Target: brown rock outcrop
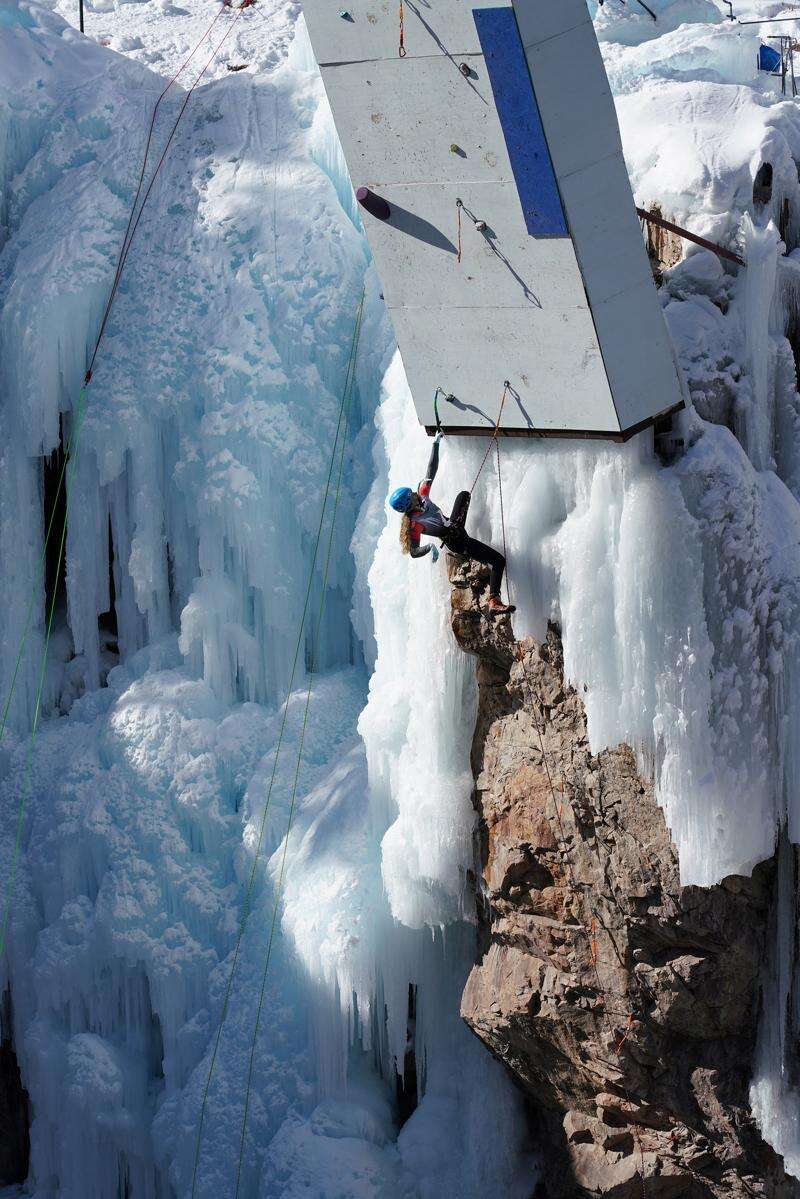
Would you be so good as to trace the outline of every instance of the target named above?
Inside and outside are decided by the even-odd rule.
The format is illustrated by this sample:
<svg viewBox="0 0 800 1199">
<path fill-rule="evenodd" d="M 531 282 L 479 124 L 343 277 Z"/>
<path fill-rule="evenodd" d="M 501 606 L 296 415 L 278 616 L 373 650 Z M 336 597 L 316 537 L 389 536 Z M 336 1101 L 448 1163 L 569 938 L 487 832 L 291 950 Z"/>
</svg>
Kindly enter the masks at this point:
<svg viewBox="0 0 800 1199">
<path fill-rule="evenodd" d="M 771 894 L 772 862 L 711 888 L 681 887 L 676 852 L 650 785 L 639 776 L 633 751 L 624 744 L 594 756 L 589 749 L 584 706 L 578 693 L 564 683 L 560 632 L 552 626 L 544 643 L 514 641 L 509 619 L 487 620 L 479 605 L 485 574 L 451 559 L 452 627 L 460 646 L 478 657 L 479 707 L 472 751 L 480 832 L 479 956 L 464 990 L 461 1016 L 525 1089 L 544 1142 L 542 1193 L 553 1199 L 569 1196 L 611 1196 L 615 1199 L 800 1195 L 800 1186 L 784 1174 L 782 1161 L 762 1139 L 749 1112 L 748 1093 L 758 1016 L 760 970 Z"/>
</svg>

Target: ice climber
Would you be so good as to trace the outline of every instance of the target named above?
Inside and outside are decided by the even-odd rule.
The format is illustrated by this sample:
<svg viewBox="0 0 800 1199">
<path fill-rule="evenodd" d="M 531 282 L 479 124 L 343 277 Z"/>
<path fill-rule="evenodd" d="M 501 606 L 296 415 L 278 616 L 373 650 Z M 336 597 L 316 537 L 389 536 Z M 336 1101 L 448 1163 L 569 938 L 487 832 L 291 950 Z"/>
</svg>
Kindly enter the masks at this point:
<svg viewBox="0 0 800 1199">
<path fill-rule="evenodd" d="M 465 524 L 471 497 L 470 492 L 462 491 L 456 498 L 450 517 L 446 517 L 429 496 L 439 466 L 439 448 L 442 435 L 440 431 L 435 436 L 425 478 L 414 492 L 410 487 L 400 487 L 394 490 L 389 498 L 390 507 L 402 514 L 400 537 L 402 552 L 416 558 L 432 553 L 434 562 L 438 560 L 439 550 L 431 544 L 421 547 L 420 540 L 422 534 L 439 539 L 445 548 L 458 555 L 473 559 L 491 567 L 489 609 L 494 614 L 505 614 L 515 611 L 515 607 L 502 601 L 500 591 L 506 564 L 506 558 L 495 549 L 471 537 L 466 533 Z"/>
</svg>

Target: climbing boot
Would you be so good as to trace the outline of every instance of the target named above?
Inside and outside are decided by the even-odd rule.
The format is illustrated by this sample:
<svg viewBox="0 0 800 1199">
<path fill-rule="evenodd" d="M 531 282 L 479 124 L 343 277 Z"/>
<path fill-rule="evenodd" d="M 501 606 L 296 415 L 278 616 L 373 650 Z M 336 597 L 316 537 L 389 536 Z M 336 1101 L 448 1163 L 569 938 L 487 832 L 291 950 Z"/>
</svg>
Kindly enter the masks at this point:
<svg viewBox="0 0 800 1199">
<path fill-rule="evenodd" d="M 516 611 L 516 606 L 511 604 L 505 604 L 498 596 L 491 596 L 488 602 L 488 610 L 491 615 L 505 615 L 510 614 Z"/>
</svg>

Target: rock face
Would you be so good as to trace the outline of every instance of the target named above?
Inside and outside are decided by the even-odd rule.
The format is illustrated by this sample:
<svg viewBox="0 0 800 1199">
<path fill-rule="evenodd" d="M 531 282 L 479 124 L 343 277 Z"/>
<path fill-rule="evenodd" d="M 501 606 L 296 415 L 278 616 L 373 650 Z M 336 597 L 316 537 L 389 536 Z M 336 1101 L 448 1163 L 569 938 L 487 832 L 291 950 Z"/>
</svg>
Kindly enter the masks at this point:
<svg viewBox="0 0 800 1199">
<path fill-rule="evenodd" d="M 712 888 L 680 887 L 676 853 L 651 788 L 638 774 L 634 754 L 625 744 L 593 756 L 589 751 L 584 706 L 577 692 L 564 684 L 560 634 L 551 626 L 544 644 L 514 641 L 509 618 L 487 619 L 479 605 L 486 573 L 451 559 L 452 627 L 460 646 L 478 657 L 479 709 L 471 754 L 480 831 L 479 956 L 463 994 L 462 1017 L 526 1091 L 543 1146 L 544 1175 L 536 1195 L 630 1197 L 797 1196 L 800 1188 L 761 1137 L 749 1113 L 748 1092 L 757 1026 L 760 972 L 771 892 L 772 863 Z"/>
</svg>

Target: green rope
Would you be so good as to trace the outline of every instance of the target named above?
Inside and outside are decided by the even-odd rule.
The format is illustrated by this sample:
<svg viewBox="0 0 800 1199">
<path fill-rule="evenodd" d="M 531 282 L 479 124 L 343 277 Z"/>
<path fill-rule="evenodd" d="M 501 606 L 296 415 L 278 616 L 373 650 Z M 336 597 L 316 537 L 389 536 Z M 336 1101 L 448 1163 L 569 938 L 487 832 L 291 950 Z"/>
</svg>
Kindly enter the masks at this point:
<svg viewBox="0 0 800 1199">
<path fill-rule="evenodd" d="M 18 806 L 16 832 L 11 865 L 4 896 L 2 924 L 0 928 L 0 957 L 5 949 L 13 893 L 18 867 L 28 790 L 30 785 L 35 744 L 41 716 L 42 701 L 48 657 L 57 601 L 57 588 L 54 584 L 50 603 L 36 694 L 33 720 Z M 70 439 L 69 473 L 67 477 L 66 504 L 64 520 L 61 532 L 55 578 L 59 577 L 64 557 L 71 491 L 77 465 L 80 434 L 86 409 L 84 401 L 86 392 L 84 386 L 79 397 L 75 427 Z M 53 526 L 55 510 L 54 504 L 45 542 L 45 548 Z M 17 676 L 24 642 L 19 653 L 13 679 Z M 10 693 L 3 714 L 3 728 L 10 702 Z M 68 462 L 65 458 L 62 479 Z M 74 453 L 71 448 L 74 442 Z"/>
<path fill-rule="evenodd" d="M 57 504 L 53 503 L 42 548 L 40 554 L 22 633 L 13 671 L 0 720 L 0 743 L 4 734 L 17 679 L 29 633 L 46 561 L 46 555 L 56 516 Z M 56 498 L 60 495 L 64 480 L 65 472 L 72 453 L 72 443 L 80 426 L 78 425 L 70 434 L 56 487 Z M 76 411 L 81 414 L 84 408 L 86 393 L 85 385 L 80 391 Z"/>
<path fill-rule="evenodd" d="M 204 1122 L 210 1086 L 214 1072 L 223 1028 L 227 1015 L 243 937 L 250 910 L 250 903 L 259 860 L 288 717 L 289 701 L 293 687 L 313 585 L 314 575 L 320 545 L 342 425 L 358 350 L 366 289 L 362 289 L 351 344 L 336 430 L 323 497 L 303 606 L 271 774 L 254 857 L 243 902 L 243 908 L 210 1063 L 202 1098 L 195 1143 L 191 1196 L 195 1196 Z"/>
<path fill-rule="evenodd" d="M 348 400 L 345 416 L 345 426 L 340 453 L 339 467 L 326 554 L 319 611 L 312 647 L 308 684 L 304 708 L 289 810 L 278 879 L 276 886 L 273 910 L 249 1057 L 239 1155 L 236 1178 L 235 1199 L 239 1197 L 255 1054 L 276 927 L 285 872 L 288 846 L 295 811 L 299 777 L 307 728 L 314 673 L 325 606 L 325 602 L 336 522 L 341 490 L 350 414 L 350 401 Z M 358 323 L 360 328 L 361 312 L 359 312 Z"/>
<path fill-rule="evenodd" d="M 80 431 L 85 411 L 86 392 L 116 296 L 132 242 L 157 176 L 161 168 L 192 93 L 239 18 L 243 7 L 240 3 L 236 17 L 189 89 L 175 121 L 134 220 L 145 174 L 154 125 L 159 106 L 166 92 L 193 56 L 216 22 L 215 18 L 186 61 L 158 99 L 153 112 L 138 184 L 119 255 L 113 280 L 76 407 L 76 425 L 68 443 L 40 557 L 37 575 L 34 581 L 19 647 L 0 722 L 0 744 L 4 733 L 32 620 L 48 546 L 55 521 L 57 506 L 64 480 L 67 461 L 72 461 L 72 444 L 74 439 L 76 461 Z M 20 797 L 11 872 L 6 887 L 0 944 L 0 955 L 4 950 L 24 821 L 25 797 L 32 766 L 32 753 L 41 716 L 41 703 L 55 607 L 56 590 L 54 590 L 44 645 L 26 768 Z M 66 506 L 58 564 L 58 575 L 63 561 L 71 478 L 68 478 Z"/>
</svg>

